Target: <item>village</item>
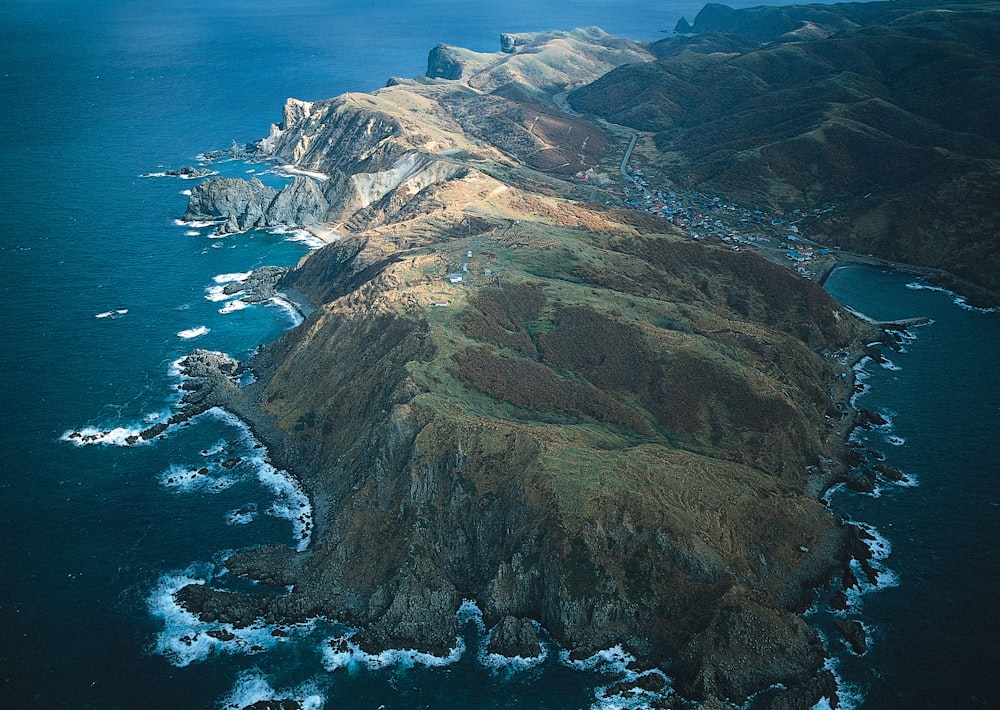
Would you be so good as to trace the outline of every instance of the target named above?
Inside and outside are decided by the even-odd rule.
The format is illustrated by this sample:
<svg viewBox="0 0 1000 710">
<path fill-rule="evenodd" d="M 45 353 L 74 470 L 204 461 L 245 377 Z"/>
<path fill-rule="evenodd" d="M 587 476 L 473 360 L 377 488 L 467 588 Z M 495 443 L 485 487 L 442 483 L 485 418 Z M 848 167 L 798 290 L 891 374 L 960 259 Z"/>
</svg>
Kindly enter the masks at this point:
<svg viewBox="0 0 1000 710">
<path fill-rule="evenodd" d="M 625 186 L 621 188 L 621 197 L 627 205 L 665 219 L 694 239 L 700 241 L 717 241 L 735 251 L 755 250 L 769 260 L 789 267 L 805 278 L 821 279 L 827 265 L 830 250 L 802 231 L 803 221 L 835 210 L 837 205 L 829 204 L 814 210 L 793 210 L 780 216 L 744 207 L 718 196 L 678 188 L 666 190 L 656 186 L 654 174 L 630 162 L 622 172 Z"/>
</svg>

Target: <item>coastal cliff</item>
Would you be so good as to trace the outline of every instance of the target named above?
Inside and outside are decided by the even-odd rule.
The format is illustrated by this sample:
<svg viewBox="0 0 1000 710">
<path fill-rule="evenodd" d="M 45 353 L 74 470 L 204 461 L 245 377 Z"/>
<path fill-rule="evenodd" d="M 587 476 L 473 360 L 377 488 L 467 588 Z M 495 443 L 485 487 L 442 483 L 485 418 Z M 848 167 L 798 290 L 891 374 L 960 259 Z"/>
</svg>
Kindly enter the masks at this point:
<svg viewBox="0 0 1000 710">
<path fill-rule="evenodd" d="M 481 609 L 492 653 L 534 656 L 550 638 L 580 658 L 618 645 L 634 656 L 666 704 L 671 691 L 692 700 L 736 702 L 781 683 L 773 707 L 808 707 L 837 693 L 819 636 L 800 616 L 815 587 L 867 554 L 858 529 L 842 524 L 817 497 L 844 474 L 842 448 L 849 427 L 850 354 L 879 336 L 812 283 L 754 253 L 697 243 L 665 221 L 621 206 L 601 192 L 625 150 L 621 133 L 560 109 L 563 93 L 625 64 L 653 57 L 641 46 L 586 29 L 572 33 L 507 36 L 496 56 L 435 48 L 426 78 L 392 81 L 385 89 L 318 102 L 287 101 L 284 118 L 257 147 L 258 157 L 278 159 L 310 173 L 279 192 L 254 181 L 207 180 L 191 193 L 188 218 L 221 220 L 232 231 L 276 224 L 308 226 L 337 237 L 282 278 L 277 288 L 296 289 L 317 308 L 301 325 L 262 349 L 250 365 L 258 379 L 246 388 L 210 371 L 197 401 L 227 407 L 248 421 L 280 463 L 295 473 L 313 501 L 313 542 L 302 552 L 275 546 L 238 551 L 225 562 L 229 571 L 290 592 L 254 595 L 192 584 L 176 592 L 178 602 L 204 619 L 244 624 L 258 618 L 295 621 L 321 616 L 356 627 L 355 635 L 335 642 L 373 652 L 407 647 L 445 656 L 458 642 L 457 610 L 468 599 Z"/>
</svg>

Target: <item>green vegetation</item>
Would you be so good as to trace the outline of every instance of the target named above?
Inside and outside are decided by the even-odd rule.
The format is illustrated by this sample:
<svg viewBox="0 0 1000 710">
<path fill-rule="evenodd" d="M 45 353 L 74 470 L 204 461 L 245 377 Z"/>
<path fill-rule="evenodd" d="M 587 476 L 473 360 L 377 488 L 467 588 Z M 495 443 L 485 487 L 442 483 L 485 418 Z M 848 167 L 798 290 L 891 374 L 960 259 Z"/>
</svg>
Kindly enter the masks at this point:
<svg viewBox="0 0 1000 710">
<path fill-rule="evenodd" d="M 902 262 L 945 269 L 988 289 L 1000 292 L 1000 226 L 994 204 L 1000 191 L 1000 131 L 993 110 L 1000 100 L 1000 6 L 996 3 L 875 2 L 733 10 L 720 5 L 706 5 L 693 26 L 697 36 L 665 39 L 653 46 L 657 61 L 622 67 L 570 95 L 575 109 L 653 134 L 660 156 L 671 155 L 670 173 L 687 176 L 685 186 L 728 196 L 741 203 L 779 212 L 836 203 L 837 209 L 814 221 L 809 228 L 825 243 Z M 665 157 L 649 155 L 654 164 Z"/>
<path fill-rule="evenodd" d="M 316 508 L 314 542 L 302 555 L 252 550 L 233 556 L 232 567 L 249 576 L 294 581 L 294 592 L 246 607 L 293 619 L 321 615 L 358 626 L 362 648 L 410 647 L 444 653 L 456 642 L 455 612 L 463 598 L 477 600 L 488 627 L 506 621 L 534 635 L 533 620 L 578 655 L 621 644 L 649 668 L 678 661 L 677 691 L 691 699 L 745 696 L 782 682 L 795 707 L 811 707 L 826 687 L 818 638 L 797 615 L 806 591 L 847 561 L 845 530 L 814 494 L 834 477 L 843 431 L 838 409 L 851 394 L 847 368 L 831 354 L 867 342 L 874 334 L 813 284 L 755 254 L 696 243 L 650 213 L 626 209 L 578 169 L 617 170 L 621 137 L 559 110 L 560 72 L 631 64 L 600 81 L 629 118 L 667 134 L 685 120 L 664 98 L 681 103 L 695 73 L 729 80 L 730 97 L 750 72 L 724 74 L 711 46 L 744 53 L 745 39 L 687 40 L 682 52 L 658 47 L 659 63 L 647 52 L 594 31 L 553 39 L 532 36 L 508 59 L 438 48 L 433 60 L 439 78 L 394 85 L 372 95 L 292 108 L 311 114 L 280 130 L 278 154 L 305 155 L 333 176 L 325 184 L 342 238 L 312 254 L 284 280 L 318 305 L 303 324 L 263 350 L 253 363 L 260 380 L 240 393 L 261 406 L 260 430 L 307 487 Z M 766 634 L 776 660 L 761 661 L 747 629 Z M 597 95 L 581 88 L 574 100 L 581 104 Z M 239 595 L 212 602 L 235 608 Z M 790 55 L 784 73 L 799 71 Z"/>
</svg>

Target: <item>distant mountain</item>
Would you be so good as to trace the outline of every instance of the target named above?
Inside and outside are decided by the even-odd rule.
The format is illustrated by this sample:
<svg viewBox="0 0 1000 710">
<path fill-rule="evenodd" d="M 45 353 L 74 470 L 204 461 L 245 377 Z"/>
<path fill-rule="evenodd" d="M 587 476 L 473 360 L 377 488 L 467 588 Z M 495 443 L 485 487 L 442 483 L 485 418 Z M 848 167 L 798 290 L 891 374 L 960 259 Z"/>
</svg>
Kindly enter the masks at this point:
<svg viewBox="0 0 1000 710">
<path fill-rule="evenodd" d="M 663 169 L 694 186 L 770 210 L 784 211 L 836 203 L 837 208 L 809 225 L 823 242 L 904 262 L 945 269 L 993 291 L 1000 291 L 1000 217 L 995 207 L 1000 197 L 1000 126 L 996 112 L 1000 102 L 1000 5 L 993 3 L 879 2 L 736 9 L 708 4 L 695 19 L 692 36 L 667 38 L 651 46 L 655 61 L 621 67 L 569 95 L 573 109 L 655 135 Z"/>
</svg>

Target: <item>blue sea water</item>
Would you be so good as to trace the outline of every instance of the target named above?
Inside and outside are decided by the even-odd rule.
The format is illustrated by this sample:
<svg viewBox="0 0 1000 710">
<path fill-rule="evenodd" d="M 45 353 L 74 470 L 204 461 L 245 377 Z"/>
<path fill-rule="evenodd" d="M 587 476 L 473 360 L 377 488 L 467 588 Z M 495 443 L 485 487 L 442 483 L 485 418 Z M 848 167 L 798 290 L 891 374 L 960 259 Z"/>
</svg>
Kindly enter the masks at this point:
<svg viewBox="0 0 1000 710">
<path fill-rule="evenodd" d="M 440 41 L 492 52 L 500 33 L 593 25 L 640 40 L 655 40 L 682 15 L 693 18 L 698 2 L 527 2 L 252 0 L 30 0 L 0 3 L 0 193 L 3 197 L 0 255 L 2 409 L 0 413 L 0 540 L 0 707 L 207 708 L 286 692 L 327 707 L 588 708 L 609 674 L 571 668 L 553 658 L 513 675 L 484 668 L 471 647 L 459 662 L 439 669 L 401 663 L 370 671 L 358 665 L 331 672 L 319 648 L 338 629 L 324 624 L 289 631 L 289 640 L 252 630 L 226 654 L 167 603 L 169 590 L 183 579 L 209 579 L 227 551 L 265 542 L 296 544 L 293 516 L 284 511 L 294 500 L 241 425 L 209 414 L 152 445 L 77 447 L 62 438 L 74 429 L 135 428 L 167 412 L 178 397 L 172 363 L 196 346 L 244 357 L 294 324 L 293 314 L 276 304 L 220 313 L 226 302 L 208 299 L 219 278 L 267 264 L 292 265 L 309 247 L 284 235 L 259 232 L 213 240 L 209 229 L 177 224 L 193 181 L 144 175 L 195 163 L 197 153 L 263 137 L 289 95 L 309 100 L 380 87 L 388 77 L 422 74 L 428 50 Z M 928 315 L 935 319 L 893 360 L 901 370 L 872 369 L 865 406 L 893 411 L 893 431 L 904 443 L 871 442 L 920 483 L 916 488 L 885 490 L 878 499 L 835 494 L 834 506 L 881 529 L 893 547 L 887 563 L 899 585 L 864 597 L 864 617 L 874 630 L 875 648 L 863 658 L 844 657 L 839 672 L 871 697 L 870 707 L 932 707 L 953 699 L 997 700 L 1000 692 L 986 670 L 997 646 L 996 585 L 998 398 L 996 370 L 997 315 L 963 310 L 942 292 L 908 289 L 906 277 L 841 269 L 827 285 L 836 296 L 876 317 Z M 231 161 L 215 167 L 232 175 L 260 174 L 263 167 Z"/>
<path fill-rule="evenodd" d="M 995 593 L 1000 587 L 1000 367 L 1000 311 L 979 311 L 909 275 L 850 265 L 835 270 L 825 284 L 830 293 L 849 306 L 880 321 L 927 316 L 933 323 L 909 330 L 914 340 L 904 343 L 902 353 L 887 351 L 888 364 L 865 364 L 862 383 L 869 389 L 857 399 L 857 405 L 883 413 L 891 425 L 859 433 L 861 443 L 879 452 L 914 481 L 915 486 L 885 485 L 876 497 L 837 491 L 830 497 L 832 506 L 854 520 L 873 524 L 892 550 L 884 561 L 889 587 L 861 598 L 861 616 L 873 640 L 872 649 L 861 658 L 842 653 L 841 672 L 866 695 L 865 708 L 994 708 L 1000 706 L 1000 680 L 995 671 L 1000 645 L 1000 616 Z"/>
</svg>

